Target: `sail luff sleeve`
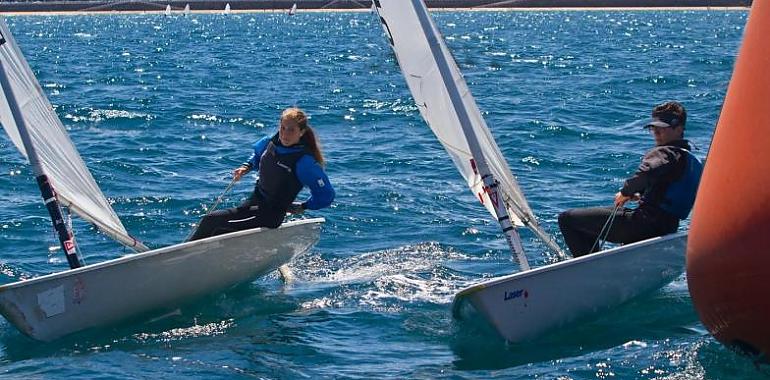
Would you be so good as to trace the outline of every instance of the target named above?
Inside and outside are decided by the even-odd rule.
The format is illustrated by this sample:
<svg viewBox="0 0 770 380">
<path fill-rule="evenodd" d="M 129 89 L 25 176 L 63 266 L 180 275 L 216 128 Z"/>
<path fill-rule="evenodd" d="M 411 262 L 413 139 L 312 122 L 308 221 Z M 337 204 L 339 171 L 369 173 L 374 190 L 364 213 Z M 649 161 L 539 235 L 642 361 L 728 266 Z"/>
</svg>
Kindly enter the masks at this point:
<svg viewBox="0 0 770 380">
<path fill-rule="evenodd" d="M 43 168 L 58 197 L 75 206 L 73 211 L 87 219 L 112 237 L 116 235 L 127 242 L 132 240 L 86 166 L 69 137 L 67 132 L 51 105 L 4 21 L 0 19 L 0 29 L 7 42 L 0 48 L 3 62 L 7 67 L 10 86 L 14 94 L 18 94 L 18 104 Z M 0 121 L 18 150 L 27 158 L 27 153 L 20 138 L 17 126 L 10 115 L 7 101 L 4 97 L 0 103 Z"/>
</svg>

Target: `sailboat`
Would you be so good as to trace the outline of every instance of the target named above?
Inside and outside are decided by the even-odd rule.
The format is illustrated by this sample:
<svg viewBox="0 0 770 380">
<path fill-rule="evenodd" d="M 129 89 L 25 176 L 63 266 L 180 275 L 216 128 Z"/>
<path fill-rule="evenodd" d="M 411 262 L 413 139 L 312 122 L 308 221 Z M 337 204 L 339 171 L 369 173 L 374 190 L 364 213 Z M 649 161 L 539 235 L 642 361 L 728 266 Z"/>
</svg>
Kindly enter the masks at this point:
<svg viewBox="0 0 770 380">
<path fill-rule="evenodd" d="M 168 4 L 165 9 L 164 14 L 166 16 L 170 16 L 171 14 L 171 6 L 172 5 Z"/>
<path fill-rule="evenodd" d="M 190 13 L 190 7 L 189 3 L 187 4 L 186 4 L 183 10 L 183 14 L 186 16 L 188 16 Z"/>
<path fill-rule="evenodd" d="M 291 17 L 292 16 L 296 14 L 297 7 L 297 5 L 295 2 L 290 9 L 288 13 Z"/>
<path fill-rule="evenodd" d="M 480 315 L 493 326 L 502 337 L 511 342 L 520 342 L 534 339 L 567 324 L 616 306 L 641 294 L 660 288 L 683 273 L 687 233 L 682 232 L 622 246 L 569 260 L 553 238 L 539 224 L 484 120 L 457 66 L 422 0 L 376 0 L 375 4 L 383 27 L 421 115 L 442 144 L 471 190 L 498 222 L 521 271 L 511 275 L 491 279 L 463 289 L 455 295 L 452 308 L 454 317 L 461 320 L 475 319 Z M 560 261 L 531 270 L 517 227 L 526 227 L 548 247 Z"/>
<path fill-rule="evenodd" d="M 319 218 L 289 222 L 276 229 L 251 229 L 151 250 L 128 233 L 84 163 L 16 43 L 5 22 L 0 20 L 0 122 L 15 146 L 30 162 L 71 269 L 0 286 L 0 313 L 21 332 L 37 340 L 48 341 L 85 329 L 107 325 L 147 312 L 160 311 L 196 297 L 224 289 L 268 273 L 310 249 L 318 240 L 323 219 Z M 84 265 L 71 229 L 62 216 L 62 206 L 93 224 L 103 233 L 138 253 L 99 263 Z"/>
<path fill-rule="evenodd" d="M 231 7 L 229 3 L 226 3 L 226 5 L 224 9 L 224 14 L 230 14 L 231 10 Z"/>
</svg>

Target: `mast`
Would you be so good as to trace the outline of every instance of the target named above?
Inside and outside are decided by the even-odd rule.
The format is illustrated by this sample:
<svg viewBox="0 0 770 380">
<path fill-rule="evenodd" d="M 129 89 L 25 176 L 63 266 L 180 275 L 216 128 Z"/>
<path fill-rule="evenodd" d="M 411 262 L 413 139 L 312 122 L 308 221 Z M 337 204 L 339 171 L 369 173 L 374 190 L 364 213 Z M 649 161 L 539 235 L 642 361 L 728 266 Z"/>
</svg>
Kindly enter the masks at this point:
<svg viewBox="0 0 770 380">
<path fill-rule="evenodd" d="M 74 269 L 83 266 L 84 263 L 80 255 L 75 242 L 74 235 L 69 225 L 64 220 L 62 211 L 54 191 L 43 169 L 27 128 L 26 123 L 21 113 L 18 103 L 7 76 L 3 62 L 0 59 L 0 85 L 4 89 L 6 98 L 14 120 L 18 128 L 19 134 L 22 141 L 34 173 L 46 207 L 51 217 L 51 219 L 61 245 L 65 253 L 70 268 Z M 0 46 L 6 43 L 5 37 L 0 34 Z"/>
<path fill-rule="evenodd" d="M 522 270 L 529 270 L 530 266 L 524 252 L 520 236 L 512 223 L 505 203 L 497 190 L 498 184 L 488 166 L 477 137 L 473 131 L 471 119 L 463 104 L 461 95 L 454 80 L 446 80 L 444 83 L 452 105 L 457 113 L 464 135 L 469 145 L 473 159 L 471 163 L 477 170 L 483 181 L 483 188 L 493 204 L 497 219 L 514 256 L 517 260 Z M 432 28 L 427 10 L 419 0 L 412 0 L 412 4 L 427 40 L 432 54 L 441 75 L 445 78 L 452 78 L 450 67 L 442 51 L 437 37 Z"/>
</svg>

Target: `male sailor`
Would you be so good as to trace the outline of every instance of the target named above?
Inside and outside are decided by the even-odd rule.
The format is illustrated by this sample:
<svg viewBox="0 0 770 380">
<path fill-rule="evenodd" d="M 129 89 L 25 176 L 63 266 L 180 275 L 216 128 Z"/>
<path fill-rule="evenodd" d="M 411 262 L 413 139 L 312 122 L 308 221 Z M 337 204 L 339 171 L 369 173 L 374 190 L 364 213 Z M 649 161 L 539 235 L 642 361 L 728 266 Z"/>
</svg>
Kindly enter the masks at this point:
<svg viewBox="0 0 770 380">
<path fill-rule="evenodd" d="M 574 258 L 599 250 L 598 238 L 607 224 L 606 240 L 615 243 L 629 243 L 676 232 L 680 221 L 687 218 L 693 205 L 702 170 L 702 163 L 690 152 L 691 148 L 689 142 L 683 138 L 687 115 L 684 107 L 679 102 L 669 101 L 653 107 L 651 120 L 644 125 L 653 135 L 656 145 L 645 154 L 636 172 L 624 182 L 623 187 L 615 194 L 614 207 L 598 207 L 570 209 L 560 214 L 558 222 L 566 244 Z M 638 208 L 628 208 L 624 207 L 628 201 L 638 201 Z"/>
</svg>

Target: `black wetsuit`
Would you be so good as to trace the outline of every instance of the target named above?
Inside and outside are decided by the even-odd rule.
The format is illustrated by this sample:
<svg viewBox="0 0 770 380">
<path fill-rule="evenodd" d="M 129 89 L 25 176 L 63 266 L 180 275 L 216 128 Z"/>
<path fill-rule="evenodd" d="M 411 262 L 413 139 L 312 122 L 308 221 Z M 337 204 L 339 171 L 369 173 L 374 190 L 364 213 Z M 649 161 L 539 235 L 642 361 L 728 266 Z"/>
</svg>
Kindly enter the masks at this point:
<svg viewBox="0 0 770 380">
<path fill-rule="evenodd" d="M 646 153 L 634 175 L 626 180 L 620 192 L 625 196 L 642 195 L 637 209 L 621 208 L 617 210 L 615 218 L 607 235 L 607 241 L 618 243 L 630 243 L 675 232 L 678 228 L 680 218 L 685 218 L 691 207 L 694 199 L 694 188 L 686 190 L 686 194 L 670 195 L 669 188 L 673 183 L 684 180 L 688 176 L 695 177 L 695 189 L 700 176 L 700 162 L 693 158 L 695 162 L 690 161 L 689 144 L 686 140 L 677 140 L 668 144 L 655 147 Z M 580 208 L 567 210 L 559 215 L 559 225 L 566 244 L 575 258 L 598 250 L 597 238 L 615 208 L 611 207 Z M 673 202 L 686 203 L 684 206 L 677 204 L 677 208 L 686 210 L 678 216 L 667 207 Z"/>
</svg>

